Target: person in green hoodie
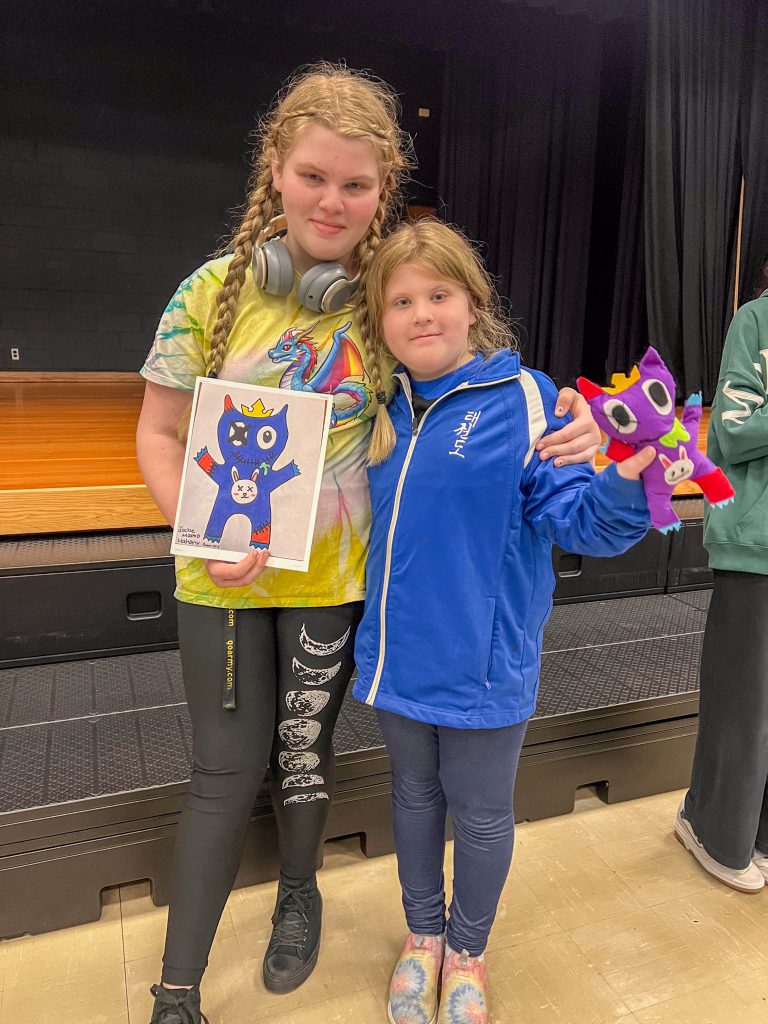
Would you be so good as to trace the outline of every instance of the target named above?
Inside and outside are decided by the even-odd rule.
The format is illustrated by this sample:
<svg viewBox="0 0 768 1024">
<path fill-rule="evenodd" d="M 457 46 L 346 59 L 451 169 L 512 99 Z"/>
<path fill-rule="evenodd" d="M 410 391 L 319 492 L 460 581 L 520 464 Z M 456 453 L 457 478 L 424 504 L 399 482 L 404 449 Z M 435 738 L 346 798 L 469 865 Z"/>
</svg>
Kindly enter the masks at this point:
<svg viewBox="0 0 768 1024">
<path fill-rule="evenodd" d="M 708 434 L 708 455 L 727 475 L 736 491 L 733 505 L 705 514 L 704 542 L 714 574 L 714 589 L 707 619 L 701 660 L 699 726 L 690 787 L 675 821 L 675 835 L 706 871 L 736 890 L 758 893 L 768 881 L 768 552 L 768 261 L 764 262 L 756 297 L 742 306 L 734 316 L 726 338 Z"/>
</svg>

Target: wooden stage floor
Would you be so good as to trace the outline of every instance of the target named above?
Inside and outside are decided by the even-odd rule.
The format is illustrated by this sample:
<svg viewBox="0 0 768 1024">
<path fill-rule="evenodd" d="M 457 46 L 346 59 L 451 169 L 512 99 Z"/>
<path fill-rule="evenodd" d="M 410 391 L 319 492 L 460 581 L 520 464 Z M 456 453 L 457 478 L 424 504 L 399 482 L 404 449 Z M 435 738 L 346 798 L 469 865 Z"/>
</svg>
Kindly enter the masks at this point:
<svg viewBox="0 0 768 1024">
<path fill-rule="evenodd" d="M 0 418 L 5 436 L 5 453 L 0 470 L 0 534 L 8 536 L 153 527 L 165 522 L 142 482 L 135 456 L 135 432 L 145 386 L 138 374 L 99 374 L 23 375 L 23 379 L 11 380 L 11 373 L 0 378 Z"/>
<path fill-rule="evenodd" d="M 139 374 L 5 374 L 0 375 L 0 419 L 4 435 L 4 456 L 0 465 L 0 535 L 13 536 L 157 527 L 165 522 L 142 482 L 135 456 L 135 432 L 145 384 Z M 705 448 L 709 411 L 705 410 L 700 430 L 699 447 Z M 699 494 L 696 484 L 684 483 L 678 489 L 677 494 Z M 598 454 L 598 469 L 606 465 L 603 455 Z"/>
</svg>

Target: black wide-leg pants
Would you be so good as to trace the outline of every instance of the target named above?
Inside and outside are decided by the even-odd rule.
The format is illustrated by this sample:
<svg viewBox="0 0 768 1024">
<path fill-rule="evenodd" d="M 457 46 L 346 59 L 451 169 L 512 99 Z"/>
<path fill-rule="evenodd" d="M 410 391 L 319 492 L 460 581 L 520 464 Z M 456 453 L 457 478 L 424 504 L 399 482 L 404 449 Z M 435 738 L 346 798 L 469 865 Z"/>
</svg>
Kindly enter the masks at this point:
<svg viewBox="0 0 768 1024">
<path fill-rule="evenodd" d="M 701 663 L 699 727 L 690 788 L 686 797 L 684 813 L 707 852 L 720 863 L 737 870 L 748 866 L 755 847 L 768 855 L 768 625 L 768 575 L 716 570 L 713 595 L 706 624 Z"/>
</svg>

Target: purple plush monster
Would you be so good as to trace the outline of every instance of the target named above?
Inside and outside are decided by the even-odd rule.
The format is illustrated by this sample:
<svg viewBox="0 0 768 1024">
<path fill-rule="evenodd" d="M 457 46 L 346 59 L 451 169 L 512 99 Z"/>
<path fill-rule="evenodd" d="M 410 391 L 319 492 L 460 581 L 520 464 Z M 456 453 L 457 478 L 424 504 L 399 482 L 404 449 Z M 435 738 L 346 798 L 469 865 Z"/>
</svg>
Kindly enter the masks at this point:
<svg viewBox="0 0 768 1024">
<path fill-rule="evenodd" d="M 614 373 L 609 387 L 601 388 L 582 376 L 577 382 L 578 389 L 588 402 L 596 422 L 610 438 L 605 454 L 614 461 L 622 461 L 649 444 L 655 448 L 658 457 L 641 473 L 653 526 L 663 533 L 680 528 L 680 522 L 670 502 L 674 489 L 683 480 L 694 479 L 713 508 L 733 501 L 734 491 L 726 476 L 697 447 L 698 428 L 702 413 L 701 394 L 691 395 L 685 403 L 681 422 L 675 415 L 675 381 L 657 351 L 650 347 L 628 376 Z"/>
</svg>

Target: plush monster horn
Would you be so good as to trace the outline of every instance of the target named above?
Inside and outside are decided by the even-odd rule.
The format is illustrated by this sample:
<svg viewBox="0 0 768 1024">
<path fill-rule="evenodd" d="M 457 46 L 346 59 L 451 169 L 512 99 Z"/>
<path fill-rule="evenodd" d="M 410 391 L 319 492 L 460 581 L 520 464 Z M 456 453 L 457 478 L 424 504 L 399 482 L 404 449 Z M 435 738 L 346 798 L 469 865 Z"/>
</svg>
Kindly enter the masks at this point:
<svg viewBox="0 0 768 1024">
<path fill-rule="evenodd" d="M 659 352 L 653 346 L 649 346 L 644 354 L 638 364 L 646 373 L 651 372 L 658 372 L 659 368 L 666 369 L 667 368 Z"/>
<path fill-rule="evenodd" d="M 603 389 L 598 386 L 585 377 L 579 377 L 577 380 L 577 388 L 584 398 L 588 400 L 595 398 L 603 393 Z"/>
</svg>

